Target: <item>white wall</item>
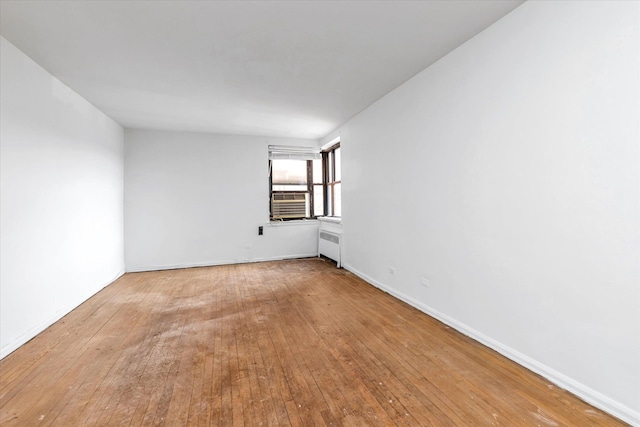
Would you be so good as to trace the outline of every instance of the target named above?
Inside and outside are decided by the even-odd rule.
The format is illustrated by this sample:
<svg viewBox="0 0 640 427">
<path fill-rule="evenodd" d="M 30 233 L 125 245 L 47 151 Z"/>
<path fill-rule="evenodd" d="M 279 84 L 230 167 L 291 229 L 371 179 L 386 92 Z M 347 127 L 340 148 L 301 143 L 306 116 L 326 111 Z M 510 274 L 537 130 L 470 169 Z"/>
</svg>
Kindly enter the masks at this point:
<svg viewBox="0 0 640 427">
<path fill-rule="evenodd" d="M 347 268 L 553 380 L 598 406 L 630 422 L 640 423 L 639 116 L 638 2 L 565 1 L 561 2 L 528 2 L 348 122 L 326 140 L 340 133 L 343 159 L 343 227 Z M 420 286 L 420 277 L 428 278 L 431 287 Z M 390 274 L 388 266 L 396 267 L 395 276 Z"/>
<path fill-rule="evenodd" d="M 269 224 L 268 165 L 268 144 L 317 146 L 318 141 L 158 131 L 126 130 L 125 135 L 125 258 L 127 271 L 135 271 L 311 256 L 317 254 L 317 221 Z M 258 236 L 258 226 L 264 226 L 264 236 Z"/>
<path fill-rule="evenodd" d="M 5 39 L 0 37 L 0 265 L 0 358 L 5 356 L 123 273 L 123 129 L 49 74 Z"/>
</svg>

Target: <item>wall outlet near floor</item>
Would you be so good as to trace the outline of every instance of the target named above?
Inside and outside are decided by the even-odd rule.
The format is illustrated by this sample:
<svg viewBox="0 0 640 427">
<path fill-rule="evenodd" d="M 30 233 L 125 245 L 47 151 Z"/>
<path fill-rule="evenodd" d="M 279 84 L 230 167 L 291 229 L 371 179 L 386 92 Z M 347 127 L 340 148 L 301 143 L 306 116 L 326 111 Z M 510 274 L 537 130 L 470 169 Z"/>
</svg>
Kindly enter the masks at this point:
<svg viewBox="0 0 640 427">
<path fill-rule="evenodd" d="M 428 288 L 430 287 L 430 283 L 429 279 L 422 277 L 421 276 L 420 282 L 422 286 Z"/>
<path fill-rule="evenodd" d="M 389 266 L 388 268 L 389 272 L 391 275 L 395 275 L 396 269 L 393 267 Z"/>
</svg>

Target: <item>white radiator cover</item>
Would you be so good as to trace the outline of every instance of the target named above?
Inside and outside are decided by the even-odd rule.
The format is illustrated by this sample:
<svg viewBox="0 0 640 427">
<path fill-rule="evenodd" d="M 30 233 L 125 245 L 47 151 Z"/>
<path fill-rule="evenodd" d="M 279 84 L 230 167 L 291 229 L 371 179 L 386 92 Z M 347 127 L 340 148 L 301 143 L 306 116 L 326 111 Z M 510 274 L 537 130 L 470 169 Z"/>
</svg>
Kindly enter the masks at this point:
<svg viewBox="0 0 640 427">
<path fill-rule="evenodd" d="M 341 267 L 342 237 L 341 233 L 320 229 L 318 239 L 318 256 L 323 255 L 337 262 L 337 267 Z"/>
</svg>

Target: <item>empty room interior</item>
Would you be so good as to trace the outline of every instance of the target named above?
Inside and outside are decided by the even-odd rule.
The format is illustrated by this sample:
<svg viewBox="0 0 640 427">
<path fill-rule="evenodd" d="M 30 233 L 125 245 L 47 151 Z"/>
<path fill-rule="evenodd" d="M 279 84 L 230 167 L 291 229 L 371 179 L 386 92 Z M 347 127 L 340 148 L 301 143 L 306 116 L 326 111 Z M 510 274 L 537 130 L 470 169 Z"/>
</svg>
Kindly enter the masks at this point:
<svg viewBox="0 0 640 427">
<path fill-rule="evenodd" d="M 369 1 L 0 1 L 0 425 L 214 425 L 607 426 L 640 425 L 640 2 L 587 0 Z"/>
</svg>

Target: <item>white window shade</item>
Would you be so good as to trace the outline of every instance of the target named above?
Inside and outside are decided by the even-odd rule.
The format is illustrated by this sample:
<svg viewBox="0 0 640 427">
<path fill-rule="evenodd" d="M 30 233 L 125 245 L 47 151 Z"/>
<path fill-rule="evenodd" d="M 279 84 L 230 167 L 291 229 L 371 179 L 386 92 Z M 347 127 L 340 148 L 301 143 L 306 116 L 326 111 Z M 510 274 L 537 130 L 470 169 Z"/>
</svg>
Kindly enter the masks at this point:
<svg viewBox="0 0 640 427">
<path fill-rule="evenodd" d="M 269 145 L 269 160 L 314 160 L 321 159 L 322 155 L 319 147 L 307 147 L 285 146 L 281 146 Z"/>
</svg>

